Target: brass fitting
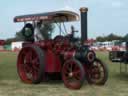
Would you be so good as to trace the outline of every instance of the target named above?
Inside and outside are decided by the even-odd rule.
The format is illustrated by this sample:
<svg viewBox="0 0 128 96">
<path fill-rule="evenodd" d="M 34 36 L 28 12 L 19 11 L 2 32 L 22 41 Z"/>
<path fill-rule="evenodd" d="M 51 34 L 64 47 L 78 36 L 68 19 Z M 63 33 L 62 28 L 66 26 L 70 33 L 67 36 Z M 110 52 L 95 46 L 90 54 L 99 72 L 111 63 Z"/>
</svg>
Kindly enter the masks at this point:
<svg viewBox="0 0 128 96">
<path fill-rule="evenodd" d="M 80 8 L 80 11 L 83 12 L 87 12 L 88 10 L 88 8 L 87 7 L 84 7 Z"/>
</svg>

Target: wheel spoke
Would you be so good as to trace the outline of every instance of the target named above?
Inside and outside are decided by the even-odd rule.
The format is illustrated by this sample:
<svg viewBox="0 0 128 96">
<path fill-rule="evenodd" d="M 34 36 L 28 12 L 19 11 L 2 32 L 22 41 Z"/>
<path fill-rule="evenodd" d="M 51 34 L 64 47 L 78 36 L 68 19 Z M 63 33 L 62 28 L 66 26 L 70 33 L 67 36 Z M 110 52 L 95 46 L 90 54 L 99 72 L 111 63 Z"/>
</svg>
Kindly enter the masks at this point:
<svg viewBox="0 0 128 96">
<path fill-rule="evenodd" d="M 32 59 L 32 52 L 30 51 L 29 50 L 26 54 L 25 59 L 27 63 L 30 63 Z"/>
<path fill-rule="evenodd" d="M 37 75 L 38 75 L 36 71 L 34 69 L 32 73 L 32 77 L 35 81 L 37 79 Z"/>
<path fill-rule="evenodd" d="M 32 66 L 34 70 L 38 71 L 39 69 L 39 65 L 38 58 L 34 58 L 32 61 Z"/>
<path fill-rule="evenodd" d="M 26 63 L 25 65 L 24 63 L 24 68 L 26 72 L 29 72 L 30 70 L 30 66 Z"/>
<path fill-rule="evenodd" d="M 80 80 L 80 78 L 81 78 L 79 74 L 78 74 L 73 77 L 77 79 L 75 80 Z"/>
<path fill-rule="evenodd" d="M 72 70 L 73 66 L 73 64 L 71 64 L 73 63 L 69 64 L 70 68 L 70 72 L 72 72 L 73 68 Z"/>
<path fill-rule="evenodd" d="M 78 71 L 73 72 L 74 76 L 80 74 L 80 70 L 76 70 Z"/>
<path fill-rule="evenodd" d="M 34 58 L 32 61 L 32 64 L 36 64 L 38 62 L 38 58 Z"/>
<path fill-rule="evenodd" d="M 32 75 L 32 77 L 35 81 L 37 78 L 38 73 L 39 67 L 38 61 L 37 63 L 38 58 L 36 58 L 32 60 L 32 73 L 31 71 Z"/>
</svg>

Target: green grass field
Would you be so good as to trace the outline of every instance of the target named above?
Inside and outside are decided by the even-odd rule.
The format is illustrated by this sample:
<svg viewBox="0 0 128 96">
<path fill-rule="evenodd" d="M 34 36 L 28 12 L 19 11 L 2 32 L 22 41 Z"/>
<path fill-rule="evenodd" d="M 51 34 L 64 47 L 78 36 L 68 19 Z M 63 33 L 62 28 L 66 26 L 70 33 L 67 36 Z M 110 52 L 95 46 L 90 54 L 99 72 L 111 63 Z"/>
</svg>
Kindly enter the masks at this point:
<svg viewBox="0 0 128 96">
<path fill-rule="evenodd" d="M 109 61 L 107 52 L 99 52 L 97 53 L 99 58 L 100 58 L 108 65 L 109 71 L 109 77 L 107 82 L 104 86 L 100 86 L 90 85 L 86 82 L 80 90 L 72 90 L 65 88 L 63 82 L 48 82 L 42 83 L 38 85 L 31 85 L 22 83 L 19 78 L 17 74 L 16 63 L 17 53 L 7 52 L 1 52 L 0 55 L 0 96 L 128 96 L 128 73 L 121 73 L 120 75 L 119 64 L 114 64 Z"/>
</svg>

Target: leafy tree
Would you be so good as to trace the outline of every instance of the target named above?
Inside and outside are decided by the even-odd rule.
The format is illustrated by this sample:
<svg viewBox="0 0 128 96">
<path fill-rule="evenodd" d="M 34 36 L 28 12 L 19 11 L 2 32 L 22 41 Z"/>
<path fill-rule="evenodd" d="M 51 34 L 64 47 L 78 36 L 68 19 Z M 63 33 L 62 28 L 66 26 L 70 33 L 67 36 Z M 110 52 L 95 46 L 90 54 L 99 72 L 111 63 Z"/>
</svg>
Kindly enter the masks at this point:
<svg viewBox="0 0 128 96">
<path fill-rule="evenodd" d="M 106 37 L 107 42 L 108 41 L 117 40 L 122 40 L 122 37 L 114 34 L 112 33 Z"/>
<path fill-rule="evenodd" d="M 123 41 L 128 41 L 128 34 L 127 34 L 123 37 Z"/>
<path fill-rule="evenodd" d="M 106 41 L 119 40 L 123 40 L 123 37 L 116 35 L 112 33 L 107 36 L 103 37 L 100 36 L 96 38 L 97 41 L 102 42 Z"/>
<path fill-rule="evenodd" d="M 13 43 L 11 42 L 15 42 L 19 40 L 16 38 L 10 38 L 6 40 L 5 41 L 6 46 L 7 45 Z"/>
<path fill-rule="evenodd" d="M 105 41 L 105 38 L 100 36 L 96 38 L 96 41 L 103 42 Z"/>
</svg>

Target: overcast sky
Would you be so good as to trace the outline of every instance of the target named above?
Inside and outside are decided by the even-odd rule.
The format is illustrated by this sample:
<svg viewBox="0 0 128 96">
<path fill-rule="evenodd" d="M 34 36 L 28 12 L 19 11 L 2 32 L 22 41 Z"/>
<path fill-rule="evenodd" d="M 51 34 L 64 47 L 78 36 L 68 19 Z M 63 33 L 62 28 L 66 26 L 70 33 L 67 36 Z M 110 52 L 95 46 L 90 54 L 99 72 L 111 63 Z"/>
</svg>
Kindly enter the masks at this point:
<svg viewBox="0 0 128 96">
<path fill-rule="evenodd" d="M 79 12 L 80 7 L 87 7 L 89 8 L 88 17 L 88 32 L 89 38 L 95 38 L 96 36 L 100 36 L 107 35 L 111 33 L 114 33 L 118 35 L 122 35 L 122 36 L 128 33 L 128 0 L 9 0 L 0 0 L 0 13 L 1 11 L 0 18 L 0 39 L 4 39 L 12 37 L 14 37 L 16 32 L 17 31 L 21 29 L 23 25 L 23 23 L 15 23 L 13 22 L 13 18 L 18 15 L 34 13 L 51 11 L 61 9 L 67 6 L 76 11 L 77 12 Z M 75 23 L 77 29 L 80 30 L 80 26 L 78 21 L 77 24 Z"/>
</svg>

